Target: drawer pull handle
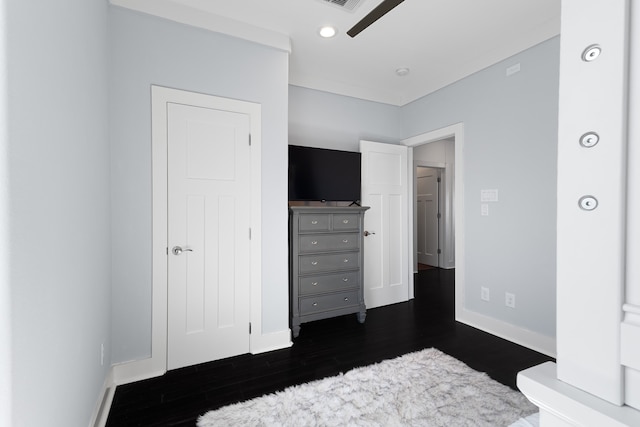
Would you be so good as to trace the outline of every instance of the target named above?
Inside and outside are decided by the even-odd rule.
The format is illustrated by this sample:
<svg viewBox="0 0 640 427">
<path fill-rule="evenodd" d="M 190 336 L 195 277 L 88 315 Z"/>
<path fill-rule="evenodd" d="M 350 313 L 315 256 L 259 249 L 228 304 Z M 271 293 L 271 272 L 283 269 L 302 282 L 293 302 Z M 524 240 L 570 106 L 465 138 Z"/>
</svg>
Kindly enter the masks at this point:
<svg viewBox="0 0 640 427">
<path fill-rule="evenodd" d="M 318 286 L 318 282 L 312 282 L 312 286 Z"/>
<path fill-rule="evenodd" d="M 342 279 L 344 283 L 345 282 L 348 282 L 350 280 L 346 277 Z"/>
<path fill-rule="evenodd" d="M 348 219 L 344 219 L 343 222 L 344 224 L 348 224 L 349 222 L 349 220 Z"/>
<path fill-rule="evenodd" d="M 311 223 L 313 225 L 317 225 L 318 223 L 318 221 L 316 220 L 312 220 Z"/>
<path fill-rule="evenodd" d="M 342 242 L 346 244 L 350 242 L 349 241 L 348 239 L 344 239 Z"/>
<path fill-rule="evenodd" d="M 312 245 L 316 245 L 319 243 L 316 241 L 312 241 L 311 243 Z"/>
<path fill-rule="evenodd" d="M 347 296 L 346 298 L 345 296 L 344 301 L 347 301 L 348 303 L 349 300 Z"/>
<path fill-rule="evenodd" d="M 311 264 L 315 266 L 316 265 L 319 263 L 316 261 L 312 261 Z"/>
<path fill-rule="evenodd" d="M 347 263 L 349 262 L 349 259 L 343 259 L 345 260 L 342 262 Z"/>
<path fill-rule="evenodd" d="M 317 301 L 316 303 L 315 301 L 312 305 L 315 307 L 318 305 Z"/>
</svg>

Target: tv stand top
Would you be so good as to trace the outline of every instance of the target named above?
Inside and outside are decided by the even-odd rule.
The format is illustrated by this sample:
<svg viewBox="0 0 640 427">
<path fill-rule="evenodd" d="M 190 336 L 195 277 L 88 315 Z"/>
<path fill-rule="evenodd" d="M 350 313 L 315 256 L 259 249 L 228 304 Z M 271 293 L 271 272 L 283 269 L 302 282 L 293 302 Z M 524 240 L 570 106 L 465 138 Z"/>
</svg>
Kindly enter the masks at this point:
<svg viewBox="0 0 640 427">
<path fill-rule="evenodd" d="M 333 212 L 363 212 L 371 208 L 370 207 L 364 206 L 290 206 L 289 208 L 292 212 L 309 213 L 326 213 L 326 211 L 330 210 Z"/>
<path fill-rule="evenodd" d="M 288 203 L 289 206 L 300 206 L 323 207 L 339 207 L 360 206 L 360 200 L 352 201 L 329 201 L 325 200 L 319 201 L 294 201 L 290 200 Z"/>
</svg>

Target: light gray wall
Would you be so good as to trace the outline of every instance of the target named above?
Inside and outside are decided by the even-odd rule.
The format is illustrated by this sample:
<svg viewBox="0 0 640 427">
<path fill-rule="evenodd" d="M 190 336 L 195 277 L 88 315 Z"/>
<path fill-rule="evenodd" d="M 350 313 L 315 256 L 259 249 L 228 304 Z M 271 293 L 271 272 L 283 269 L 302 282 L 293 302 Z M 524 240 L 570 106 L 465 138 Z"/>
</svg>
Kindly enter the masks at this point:
<svg viewBox="0 0 640 427">
<path fill-rule="evenodd" d="M 8 73 L 10 236 L 2 239 L 4 247 L 9 248 L 12 312 L 12 375 L 13 420 L 8 426 L 87 426 L 109 366 L 110 305 L 110 234 L 107 63 L 107 2 L 79 0 L 32 0 L 28 1 L 3 1 L 1 7 L 6 8 L 7 60 L 4 65 Z M 103 367 L 100 363 L 102 342 L 106 345 L 107 356 Z"/>
<path fill-rule="evenodd" d="M 547 336 L 555 337 L 556 202 L 559 53 L 559 38 L 556 37 L 403 107 L 401 111 L 403 123 L 403 137 L 413 136 L 460 122 L 464 122 L 464 188 L 466 308 Z M 499 189 L 499 202 L 490 204 L 490 216 L 480 216 L 480 189 Z M 504 304 L 505 291 L 516 294 L 516 309 L 507 308 Z M 491 301 L 487 303 L 479 299 L 482 285 L 491 289 Z M 506 68 L 517 63 L 522 65 L 519 73 L 506 77 Z"/>
<path fill-rule="evenodd" d="M 151 342 L 151 200 L 151 123 L 150 88 L 152 84 L 254 102 L 262 104 L 262 227 L 263 333 L 276 332 L 288 329 L 287 196 L 287 109 L 288 53 L 116 7 L 110 10 L 110 118 L 112 174 L 113 302 L 113 358 L 116 363 L 149 357 Z"/>
<path fill-rule="evenodd" d="M 12 413 L 12 403 L 11 399 L 12 391 L 12 364 L 11 360 L 12 352 L 11 310 L 10 249 L 4 244 L 0 249 L 0 378 L 4 378 L 0 383 L 0 425 L 11 425 Z M 9 221 L 10 208 L 9 203 L 10 198 L 9 179 L 9 167 L 8 84 L 6 77 L 8 64 L 6 40 L 7 19 L 4 2 L 0 0 L 0 152 L 0 192 L 0 239 L 5 242 L 9 241 L 10 226 Z"/>
<path fill-rule="evenodd" d="M 464 167 L 465 185 L 464 206 L 465 228 L 466 308 L 550 337 L 555 337 L 555 276 L 556 164 L 558 96 L 559 38 L 554 38 L 405 106 L 400 108 L 297 87 L 290 87 L 290 108 L 289 137 L 292 144 L 358 151 L 358 139 L 367 139 L 391 143 L 460 122 L 465 124 Z M 490 205 L 490 217 L 480 217 L 480 189 L 499 189 L 500 202 Z M 504 304 L 505 291 L 516 294 L 516 309 L 507 308 Z M 480 301 L 480 289 L 483 285 L 491 289 L 491 302 Z M 519 73 L 506 78 L 506 68 L 517 63 L 522 65 Z"/>
<path fill-rule="evenodd" d="M 400 108 L 393 106 L 324 92 L 295 86 L 289 86 L 289 144 L 352 151 L 359 151 L 359 143 L 360 139 L 389 143 L 399 143 L 400 129 Z"/>
<path fill-rule="evenodd" d="M 415 161 L 446 163 L 453 165 L 455 161 L 454 139 L 446 139 L 444 140 L 436 141 L 418 146 L 414 148 L 413 155 Z"/>
</svg>

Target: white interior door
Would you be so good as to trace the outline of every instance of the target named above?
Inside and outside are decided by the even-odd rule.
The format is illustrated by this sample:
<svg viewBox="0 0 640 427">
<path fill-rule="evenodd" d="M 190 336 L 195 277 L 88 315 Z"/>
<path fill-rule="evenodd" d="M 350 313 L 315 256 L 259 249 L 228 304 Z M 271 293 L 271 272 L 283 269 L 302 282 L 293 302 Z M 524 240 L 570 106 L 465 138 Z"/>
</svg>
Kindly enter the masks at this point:
<svg viewBox="0 0 640 427">
<path fill-rule="evenodd" d="M 364 284 L 365 302 L 367 309 L 408 300 L 409 267 L 408 260 L 408 191 L 407 147 L 403 146 L 365 141 L 360 141 L 360 149 L 362 156 L 362 205 L 371 207 L 364 217 L 365 238 L 364 242 Z"/>
<path fill-rule="evenodd" d="M 169 103 L 167 107 L 168 125 L 168 332 L 167 368 L 173 369 L 249 352 L 250 284 L 250 176 L 249 115 L 195 106 Z"/>
<path fill-rule="evenodd" d="M 419 263 L 439 267 L 439 170 L 434 168 L 418 167 L 416 172 L 417 182 L 417 254 Z"/>
</svg>

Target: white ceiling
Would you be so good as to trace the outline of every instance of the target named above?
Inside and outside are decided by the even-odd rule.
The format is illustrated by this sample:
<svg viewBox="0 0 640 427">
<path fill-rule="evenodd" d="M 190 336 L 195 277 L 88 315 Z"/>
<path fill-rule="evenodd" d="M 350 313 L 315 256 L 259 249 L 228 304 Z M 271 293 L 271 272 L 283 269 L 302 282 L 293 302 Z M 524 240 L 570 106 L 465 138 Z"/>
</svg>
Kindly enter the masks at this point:
<svg viewBox="0 0 640 427">
<path fill-rule="evenodd" d="M 379 4 L 381 0 L 362 0 L 353 12 L 338 7 L 321 0 L 110 0 L 114 4 L 257 42 L 280 49 L 290 50 L 290 84 L 396 105 L 403 105 L 552 37 L 560 34 L 560 0 L 406 0 L 385 16 L 354 38 L 347 36 L 346 31 Z M 333 39 L 320 39 L 318 29 L 324 25 L 334 25 L 339 32 Z M 403 77 L 396 76 L 395 70 L 402 67 L 410 68 L 410 73 Z"/>
</svg>

